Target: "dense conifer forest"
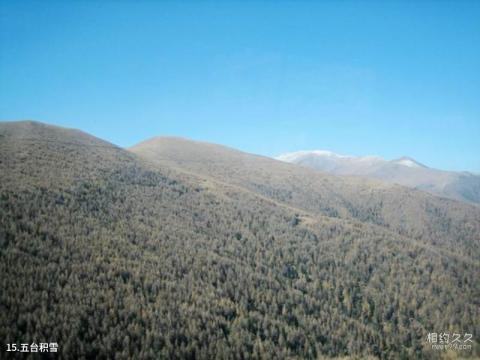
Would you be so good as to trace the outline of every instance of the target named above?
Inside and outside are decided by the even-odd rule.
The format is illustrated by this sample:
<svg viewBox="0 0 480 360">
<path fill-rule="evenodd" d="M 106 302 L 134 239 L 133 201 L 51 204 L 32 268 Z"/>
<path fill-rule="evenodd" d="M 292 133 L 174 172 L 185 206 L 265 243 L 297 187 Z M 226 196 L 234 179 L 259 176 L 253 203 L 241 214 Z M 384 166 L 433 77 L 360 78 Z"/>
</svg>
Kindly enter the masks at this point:
<svg viewBox="0 0 480 360">
<path fill-rule="evenodd" d="M 340 357 L 394 359 L 430 359 L 480 356 L 477 343 L 480 332 L 480 208 L 396 186 L 354 179 L 342 180 L 292 165 L 216 148 L 217 156 L 198 146 L 189 154 L 186 144 L 130 152 L 81 132 L 32 122 L 0 123 L 0 339 L 5 343 L 57 342 L 63 359 L 311 359 Z M 474 345 L 471 351 L 445 353 L 433 350 L 427 340 L 428 333 L 473 333 Z"/>
</svg>

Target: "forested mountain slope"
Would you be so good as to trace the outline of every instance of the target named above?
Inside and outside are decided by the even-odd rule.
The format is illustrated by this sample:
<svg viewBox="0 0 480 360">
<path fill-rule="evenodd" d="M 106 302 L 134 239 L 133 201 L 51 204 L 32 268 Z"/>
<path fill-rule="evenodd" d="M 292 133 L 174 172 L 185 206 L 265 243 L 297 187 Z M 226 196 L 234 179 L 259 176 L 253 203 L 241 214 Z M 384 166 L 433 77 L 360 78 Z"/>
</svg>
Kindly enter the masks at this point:
<svg viewBox="0 0 480 360">
<path fill-rule="evenodd" d="M 0 123 L 0 337 L 5 343 L 58 342 L 62 358 L 129 358 L 270 359 L 333 357 L 349 355 L 388 358 L 438 358 L 439 353 L 429 349 L 426 337 L 429 332 L 468 332 L 479 338 L 479 254 L 475 218 L 477 214 L 464 214 L 465 208 L 455 203 L 446 203 L 452 209 L 433 203 L 447 215 L 460 213 L 473 233 L 465 232 L 465 239 L 455 238 L 459 251 L 454 253 L 446 228 L 442 242 L 434 246 L 431 238 L 415 239 L 351 214 L 346 204 L 331 215 L 325 208 L 343 202 L 327 198 L 329 191 L 340 197 L 334 177 L 325 177 L 325 192 L 300 207 L 303 194 L 293 187 L 291 198 L 283 199 L 286 189 L 272 172 L 270 185 L 229 181 L 229 168 L 223 178 L 195 174 L 180 168 L 181 163 L 155 163 L 83 133 L 33 122 Z M 344 196 L 365 188 L 374 193 L 390 190 L 360 182 Z M 468 354 L 479 354 L 478 347 Z"/>
<path fill-rule="evenodd" d="M 378 225 L 415 239 L 425 244 L 433 244 L 468 257 L 480 244 L 480 208 L 460 202 L 437 197 L 427 193 L 388 183 L 354 177 L 339 177 L 268 158 L 245 153 L 219 145 L 187 140 L 182 138 L 158 137 L 141 143 L 130 149 L 135 153 L 158 164 L 170 166 L 238 186 L 309 212 L 338 218 L 351 219 Z"/>
</svg>

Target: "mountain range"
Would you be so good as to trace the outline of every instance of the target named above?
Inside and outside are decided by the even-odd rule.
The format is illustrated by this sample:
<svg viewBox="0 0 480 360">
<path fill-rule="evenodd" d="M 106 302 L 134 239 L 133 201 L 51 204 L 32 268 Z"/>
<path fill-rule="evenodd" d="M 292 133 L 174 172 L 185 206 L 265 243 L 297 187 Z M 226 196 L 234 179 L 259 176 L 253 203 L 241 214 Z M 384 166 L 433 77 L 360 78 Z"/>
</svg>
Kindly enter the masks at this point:
<svg viewBox="0 0 480 360">
<path fill-rule="evenodd" d="M 0 122 L 0 337 L 5 343 L 57 341 L 61 358 L 226 359 L 408 358 L 455 358 L 456 352 L 436 352 L 427 341 L 429 332 L 471 333 L 476 340 L 480 332 L 480 209 L 473 205 L 392 183 L 355 176 L 337 176 L 305 167 L 213 144 L 172 137 L 155 137 L 127 150 L 78 130 L 67 129 L 32 121 Z M 466 355 L 479 356 L 480 350 L 476 344 Z"/>
<path fill-rule="evenodd" d="M 354 157 L 336 154 L 329 151 L 316 150 L 312 151 L 301 151 L 279 155 L 276 159 L 283 161 L 297 164 L 336 175 L 344 175 L 359 176 L 394 183 L 429 192 L 433 194 L 476 204 L 480 204 L 480 176 L 467 172 L 460 172 L 444 171 L 428 167 L 409 157 L 403 157 L 389 161 L 377 156 Z"/>
</svg>

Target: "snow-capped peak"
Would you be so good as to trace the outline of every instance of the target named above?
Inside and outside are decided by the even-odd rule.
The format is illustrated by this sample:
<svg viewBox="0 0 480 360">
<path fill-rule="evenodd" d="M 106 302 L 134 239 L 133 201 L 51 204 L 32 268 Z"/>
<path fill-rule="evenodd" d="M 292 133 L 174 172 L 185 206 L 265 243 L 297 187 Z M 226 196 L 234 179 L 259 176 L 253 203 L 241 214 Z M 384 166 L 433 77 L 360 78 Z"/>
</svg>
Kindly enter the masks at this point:
<svg viewBox="0 0 480 360">
<path fill-rule="evenodd" d="M 403 157 L 392 161 L 393 163 L 409 167 L 414 168 L 419 168 L 426 167 L 413 159 L 408 157 Z"/>
<path fill-rule="evenodd" d="M 283 154 L 275 157 L 275 159 L 287 162 L 296 162 L 297 160 L 312 156 L 316 157 L 320 157 L 332 159 L 332 160 L 337 159 L 352 160 L 367 161 L 365 162 L 372 161 L 385 161 L 381 157 L 375 156 L 364 156 L 358 157 L 345 155 L 341 155 L 327 150 L 305 150 L 289 153 Z"/>
<path fill-rule="evenodd" d="M 307 156 L 311 155 L 328 157 L 337 158 L 347 158 L 347 156 L 337 154 L 330 151 L 322 150 L 302 150 L 304 151 L 300 151 L 289 153 L 283 154 L 276 157 L 275 159 L 287 162 L 294 162 L 298 159 Z"/>
</svg>

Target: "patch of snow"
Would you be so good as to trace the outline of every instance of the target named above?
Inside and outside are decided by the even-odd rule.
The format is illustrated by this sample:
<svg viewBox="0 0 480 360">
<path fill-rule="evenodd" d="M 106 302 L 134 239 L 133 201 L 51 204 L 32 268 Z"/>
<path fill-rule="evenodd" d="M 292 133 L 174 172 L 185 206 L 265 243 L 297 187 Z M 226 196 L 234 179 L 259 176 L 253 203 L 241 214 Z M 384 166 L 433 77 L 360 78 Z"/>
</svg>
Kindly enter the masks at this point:
<svg viewBox="0 0 480 360">
<path fill-rule="evenodd" d="M 290 153 L 283 154 L 274 158 L 281 161 L 290 162 L 294 162 L 299 159 L 303 158 L 307 156 L 312 156 L 325 157 L 339 159 L 357 160 L 366 162 L 385 161 L 381 157 L 375 156 L 369 156 L 357 157 L 337 154 L 333 152 L 325 150 L 312 150 L 308 151 L 307 150 L 303 151 L 299 151 Z"/>
<path fill-rule="evenodd" d="M 408 167 L 417 168 L 421 167 L 419 164 L 414 161 L 410 159 L 404 158 L 405 159 L 401 159 L 395 162 L 397 164 L 403 165 Z"/>
</svg>

